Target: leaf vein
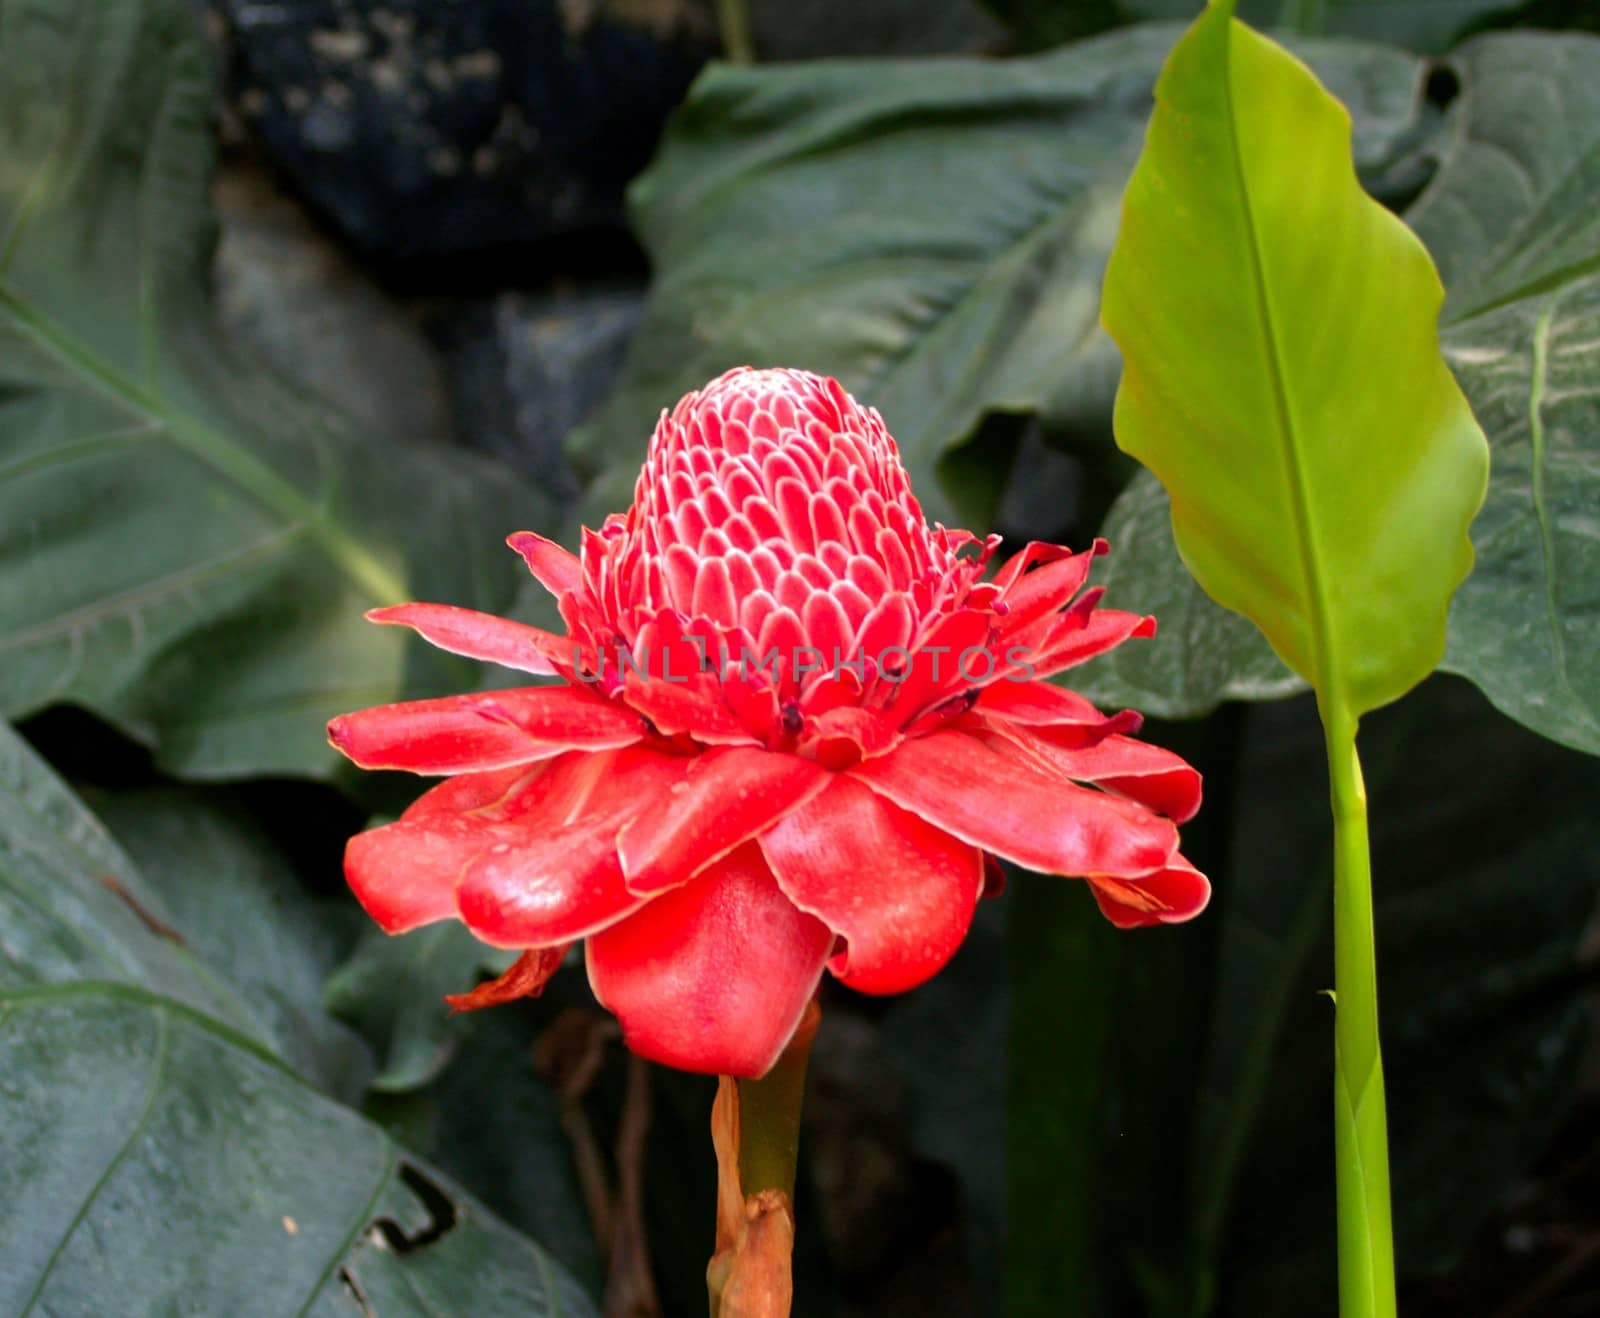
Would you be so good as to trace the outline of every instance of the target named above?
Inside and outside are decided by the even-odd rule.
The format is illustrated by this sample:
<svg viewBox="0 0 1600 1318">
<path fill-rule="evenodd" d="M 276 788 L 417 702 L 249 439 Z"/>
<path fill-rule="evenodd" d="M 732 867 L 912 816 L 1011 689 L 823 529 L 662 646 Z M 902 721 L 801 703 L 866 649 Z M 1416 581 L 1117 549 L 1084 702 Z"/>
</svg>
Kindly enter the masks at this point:
<svg viewBox="0 0 1600 1318">
<path fill-rule="evenodd" d="M 1595 720 L 1571 680 L 1568 654 L 1557 601 L 1556 547 L 1554 531 L 1549 513 L 1546 485 L 1548 451 L 1543 416 L 1543 409 L 1548 374 L 1549 344 L 1555 312 L 1562 295 L 1558 289 L 1547 299 L 1539 314 L 1534 330 L 1528 404 L 1531 479 L 1530 486 L 1531 501 L 1541 540 L 1541 569 L 1544 605 L 1558 678 L 1573 700 L 1574 708 L 1585 713 L 1587 722 L 1593 727 Z"/>
<path fill-rule="evenodd" d="M 177 594 L 208 578 L 247 564 L 254 559 L 267 557 L 306 529 L 303 523 L 280 528 L 255 543 L 205 562 L 187 565 L 124 591 L 103 597 L 72 611 L 60 614 L 0 638 L 0 652 L 19 649 L 80 631 Z"/>
<path fill-rule="evenodd" d="M 1262 254 L 1262 245 L 1252 206 L 1239 135 L 1237 99 L 1234 95 L 1232 61 L 1235 20 L 1230 19 L 1224 33 L 1223 79 L 1225 84 L 1231 157 L 1245 221 L 1255 295 L 1268 346 L 1267 361 L 1293 511 L 1299 563 L 1309 602 L 1308 617 L 1317 672 L 1310 679 L 1321 700 L 1334 695 L 1343 704 L 1344 693 L 1326 690 L 1335 666 L 1327 623 L 1327 599 L 1318 564 L 1310 497 L 1301 465 L 1279 341 Z"/>
<path fill-rule="evenodd" d="M 140 1114 L 113 1158 L 108 1163 L 79 1207 L 48 1260 L 36 1286 L 20 1316 L 24 1318 L 33 1311 L 70 1241 L 82 1224 L 97 1198 L 148 1125 L 155 1112 L 156 1102 L 165 1074 L 169 1029 L 168 1017 L 163 1013 L 157 1016 L 157 1039 L 149 1083 Z"/>
</svg>

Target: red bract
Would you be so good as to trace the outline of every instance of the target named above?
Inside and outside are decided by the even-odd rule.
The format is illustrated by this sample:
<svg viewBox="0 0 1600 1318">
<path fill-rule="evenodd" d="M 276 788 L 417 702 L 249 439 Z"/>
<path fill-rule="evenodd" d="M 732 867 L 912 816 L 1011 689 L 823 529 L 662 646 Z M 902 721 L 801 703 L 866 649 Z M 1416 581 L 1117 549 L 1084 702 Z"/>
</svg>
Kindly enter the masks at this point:
<svg viewBox="0 0 1600 1318">
<path fill-rule="evenodd" d="M 685 398 L 657 426 L 630 511 L 583 535 L 581 558 L 529 532 L 509 540 L 558 601 L 567 636 L 444 605 L 410 604 L 373 613 L 456 653 L 562 679 L 558 684 L 379 707 L 333 720 L 332 742 L 361 766 L 448 775 L 395 822 L 352 839 L 345 871 L 364 907 L 392 934 L 455 917 L 487 944 L 530 950 L 507 977 L 457 1001 L 475 1007 L 536 990 L 559 959 L 549 951 L 584 938 L 593 990 L 618 1017 L 635 1052 L 682 1069 L 746 1076 L 764 1073 L 783 1047 L 827 968 L 849 986 L 874 994 L 908 990 L 941 969 L 966 935 L 991 857 L 1088 880 L 1104 914 L 1121 927 L 1185 920 L 1205 906 L 1209 884 L 1179 853 L 1176 827 L 1199 807 L 1200 777 L 1176 755 L 1133 739 L 1138 715 L 1109 715 L 1043 679 L 1154 628 L 1153 620 L 1097 606 L 1102 591 L 1084 588 L 1094 555 L 1031 542 L 985 580 L 998 540 L 927 525 L 882 420 L 832 381 L 799 371 L 740 369 Z"/>
</svg>

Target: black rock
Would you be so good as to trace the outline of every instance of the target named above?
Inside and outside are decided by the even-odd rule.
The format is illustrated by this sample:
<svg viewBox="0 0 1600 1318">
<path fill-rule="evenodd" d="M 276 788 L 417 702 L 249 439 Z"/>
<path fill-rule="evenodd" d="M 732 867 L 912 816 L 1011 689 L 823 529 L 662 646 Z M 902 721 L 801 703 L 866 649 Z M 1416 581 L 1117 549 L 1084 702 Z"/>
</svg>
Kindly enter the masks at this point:
<svg viewBox="0 0 1600 1318">
<path fill-rule="evenodd" d="M 566 437 L 610 394 L 644 307 L 643 285 L 539 296 L 510 293 L 472 307 L 433 326 L 448 371 L 458 433 L 462 441 L 503 458 L 564 503 L 575 501 L 580 486 L 564 455 Z M 648 436 L 635 436 L 641 455 Z"/>
<path fill-rule="evenodd" d="M 216 304 L 226 333 L 251 348 L 290 380 L 330 402 L 369 429 L 396 442 L 450 438 L 452 431 L 446 374 L 415 316 L 359 270 L 343 247 L 310 221 L 302 205 L 275 188 L 271 179 L 251 163 L 226 157 L 211 192 L 222 230 L 215 267 Z"/>
<path fill-rule="evenodd" d="M 337 229 L 373 257 L 394 262 L 522 247 L 546 238 L 620 223 L 622 187 L 648 162 L 667 114 L 678 103 L 711 46 L 700 8 L 679 0 L 429 0 L 210 0 L 223 28 L 225 90 L 274 163 Z"/>
</svg>

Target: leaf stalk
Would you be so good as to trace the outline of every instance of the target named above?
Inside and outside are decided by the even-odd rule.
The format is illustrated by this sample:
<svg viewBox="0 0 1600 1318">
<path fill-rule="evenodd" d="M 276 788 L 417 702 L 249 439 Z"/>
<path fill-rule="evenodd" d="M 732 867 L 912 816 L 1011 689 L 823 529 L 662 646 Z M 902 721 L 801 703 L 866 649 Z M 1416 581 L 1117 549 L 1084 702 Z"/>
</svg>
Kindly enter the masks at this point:
<svg viewBox="0 0 1600 1318">
<path fill-rule="evenodd" d="M 1327 745 L 1334 827 L 1335 1072 L 1335 1133 L 1340 1309 L 1341 1318 L 1395 1318 L 1396 1311 L 1386 1110 L 1380 1043 L 1367 799 L 1356 743 L 1357 720 L 1337 700 L 1322 708 Z"/>
</svg>

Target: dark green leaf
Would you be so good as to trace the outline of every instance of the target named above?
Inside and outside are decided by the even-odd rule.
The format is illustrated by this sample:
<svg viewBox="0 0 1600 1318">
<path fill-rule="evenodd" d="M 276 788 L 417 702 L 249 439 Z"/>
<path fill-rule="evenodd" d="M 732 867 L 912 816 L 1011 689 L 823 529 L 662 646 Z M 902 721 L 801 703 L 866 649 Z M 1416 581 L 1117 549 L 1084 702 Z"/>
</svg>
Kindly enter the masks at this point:
<svg viewBox="0 0 1600 1318">
<path fill-rule="evenodd" d="M 852 61 L 753 69 L 714 67 L 699 79 L 658 157 L 632 193 L 634 219 L 656 269 L 656 284 L 617 395 L 574 439 L 575 458 L 595 477 L 587 510 L 590 521 L 626 506 L 649 433 L 662 409 L 733 364 L 792 365 L 830 373 L 886 416 L 930 516 L 987 522 L 991 494 L 1004 479 L 974 482 L 971 462 L 945 472 L 941 464 L 992 413 L 1037 412 L 1107 443 L 1116 354 L 1098 325 L 1098 287 L 1116 229 L 1121 189 L 1143 137 L 1150 87 L 1176 31 L 1154 27 L 1126 30 L 1027 60 Z M 1421 124 L 1418 63 L 1400 52 L 1329 42 L 1305 50 L 1356 112 L 1358 160 L 1381 172 L 1407 151 Z M 986 447 L 973 462 L 996 462 Z"/>
<path fill-rule="evenodd" d="M 1258 630 L 1245 619 L 1214 604 L 1181 566 L 1172 537 L 1170 506 L 1160 483 L 1146 471 L 1131 481 L 1113 507 L 1102 531 L 1114 550 L 1097 566 L 1095 579 L 1107 589 L 1107 601 L 1121 608 L 1156 616 L 1160 628 L 1154 640 L 1128 643 L 1066 676 L 1071 687 L 1106 707 L 1131 707 L 1160 717 L 1181 718 L 1207 713 L 1223 700 L 1270 700 L 1305 689 L 1305 683 L 1286 669 Z"/>
<path fill-rule="evenodd" d="M 354 937 L 360 915 L 351 901 L 317 899 L 308 894 L 277 846 L 241 811 L 203 793 L 168 789 L 96 794 L 95 810 L 159 900 L 172 931 L 211 973 L 234 988 L 265 1025 L 275 1052 L 331 1096 L 358 1103 L 372 1073 L 371 1054 L 356 1033 L 327 1016 L 320 987 Z"/>
<path fill-rule="evenodd" d="M 1183 1313 L 1183 1283 L 1172 1259 L 1188 1242 L 1186 1162 L 1190 1148 L 1188 1112 L 1198 1088 L 1215 964 L 1216 921 L 1210 918 L 1150 931 L 1118 931 L 1099 913 L 1083 884 L 1055 876 L 1021 875 L 1009 893 L 1012 1009 L 1009 1049 L 1007 1313 L 1053 1313 L 1052 1298 L 1069 1294 L 1084 1317 Z M 1214 720 L 1151 729 L 1151 740 L 1174 749 L 1208 776 L 1209 808 L 1184 829 L 1184 853 L 1213 875 L 1222 874 L 1227 769 L 1236 710 Z"/>
<path fill-rule="evenodd" d="M 1456 62 L 1463 84 L 1452 153 L 1436 181 L 1410 213 L 1414 225 L 1438 255 L 1452 291 L 1444 312 L 1446 352 L 1491 438 L 1494 464 L 1489 499 L 1473 530 L 1480 562 L 1453 607 L 1444 667 L 1477 683 L 1500 709 L 1548 738 L 1600 754 L 1600 526 L 1593 512 L 1600 501 L 1600 38 L 1514 34 L 1481 38 L 1465 48 Z"/>
<path fill-rule="evenodd" d="M 85 705 L 156 750 L 164 766 L 196 776 L 329 772 L 337 757 L 323 744 L 322 725 L 332 713 L 468 681 L 464 664 L 409 648 L 401 635 L 363 623 L 365 608 L 419 596 L 492 609 L 510 597 L 518 576 L 503 535 L 549 518 L 549 507 L 504 471 L 461 454 L 359 432 L 268 374 L 225 342 L 208 305 L 207 269 L 215 231 L 206 198 L 212 155 L 210 66 L 186 0 L 0 0 L 0 344 L 0 712 L 15 717 L 63 700 Z"/>
<path fill-rule="evenodd" d="M 940 975 L 916 992 L 891 1000 L 881 1024 L 887 1051 L 907 1077 L 912 1102 L 911 1138 L 918 1153 L 954 1171 L 963 1195 L 962 1225 L 975 1287 L 980 1295 L 997 1295 L 1002 1284 L 1002 1262 L 1008 1236 L 1005 1146 L 1007 1109 L 1003 1082 L 1009 1054 L 1010 1004 L 1006 975 L 1007 922 L 1010 910 L 1004 901 L 982 902 L 960 953 Z"/>
<path fill-rule="evenodd" d="M 1024 875 L 1003 898 L 1010 903 L 1011 1015 L 1007 1086 L 1007 1170 L 1009 1231 L 1005 1285 L 1006 1313 L 1047 1313 L 1063 1294 L 1072 1294 L 1077 1311 L 1091 1318 L 1110 1312 L 1104 1295 L 1115 1263 L 1105 1257 L 1096 1235 L 1104 1180 L 1101 1105 L 1108 1071 L 1118 947 L 1081 890 L 1055 876 Z"/>
<path fill-rule="evenodd" d="M 1425 53 L 1442 52 L 1478 19 L 1506 10 L 1514 0 L 1241 0 L 1238 17 L 1258 28 L 1287 30 L 1389 43 Z M 1199 0 L 1123 0 L 1129 16 L 1143 19 L 1192 18 L 1200 8 Z M 1040 0 L 1047 6 L 1055 0 Z"/>
<path fill-rule="evenodd" d="M 455 1312 L 485 1315 L 591 1313 L 587 1300 L 538 1248 L 404 1152 L 377 1128 L 320 1093 L 272 1050 L 272 1030 L 254 1011 L 260 994 L 233 994 L 165 930 L 170 911 L 95 821 L 14 733 L 0 728 L 0 1179 L 0 1233 L 6 1241 L 6 1266 L 0 1270 L 0 1310 L 15 1313 L 356 1313 L 363 1299 L 387 1315 Z"/>
<path fill-rule="evenodd" d="M 1025 51 L 1038 51 L 1069 41 L 1088 37 L 1131 22 L 1123 6 L 1116 0 L 983 0 L 984 5 L 1006 24 L 1017 47 Z"/>
<path fill-rule="evenodd" d="M 1387 43 L 1426 53 L 1444 51 L 1477 20 L 1505 13 L 1511 0 L 1240 0 L 1239 17 L 1260 29 L 1274 28 Z M 987 5 L 1011 27 L 1017 41 L 1026 49 L 1038 49 L 1135 21 L 1193 18 L 1202 6 L 1198 0 L 1017 0 L 986 0 Z"/>
<path fill-rule="evenodd" d="M 437 1077 L 451 1061 L 462 1025 L 443 1000 L 445 994 L 470 992 L 486 969 L 497 975 L 509 967 L 516 955 L 478 942 L 459 922 L 446 921 L 393 938 L 375 927 L 367 929 L 348 959 L 328 979 L 325 1004 L 334 1015 L 356 1026 L 380 1053 L 381 1067 L 371 1086 L 379 1092 L 398 1093 L 421 1087 Z"/>
<path fill-rule="evenodd" d="M 1086 1314 L 1332 1314 L 1333 1151 L 1327 1116 L 1330 1065 L 1329 839 L 1323 740 L 1313 702 L 1306 698 L 1231 709 L 1191 729 L 1217 749 L 1177 744 L 1207 770 L 1208 808 L 1186 831 L 1186 847 L 1211 869 L 1216 895 L 1207 919 L 1149 936 L 1108 930 L 1071 884 L 1023 876 L 1010 894 L 1013 986 L 1010 1282 L 1016 1313 L 1045 1312 L 1051 1296 L 1070 1292 Z M 1367 717 L 1362 754 L 1374 800 L 1374 851 L 1385 858 L 1376 896 L 1392 1126 L 1397 1258 L 1403 1279 L 1428 1276 L 1456 1262 L 1529 1165 L 1582 1080 L 1574 1071 L 1586 1035 L 1581 945 L 1600 889 L 1600 824 L 1586 804 L 1600 791 L 1600 763 L 1546 742 L 1500 716 L 1464 681 L 1436 676 L 1405 700 Z M 1235 723 L 1236 762 L 1221 759 Z"/>
<path fill-rule="evenodd" d="M 1578 978 L 1580 947 L 1600 883 L 1600 828 L 1586 804 L 1600 789 L 1600 764 L 1552 745 L 1494 714 L 1476 692 L 1459 681 L 1436 677 L 1405 702 L 1369 718 L 1363 729 L 1364 760 L 1375 801 L 1373 846 L 1388 878 L 1375 891 L 1392 1127 L 1397 1261 L 1403 1278 L 1429 1275 L 1454 1263 L 1550 1133 L 1553 1118 L 1573 1094 L 1586 1025 Z M 1328 985 L 1326 791 L 1315 710 L 1300 702 L 1248 712 L 1229 867 L 1216 884 L 1221 933 L 1209 1057 L 1192 1142 L 1196 1239 L 1202 1251 L 1214 1248 L 1227 1221 L 1225 1277 L 1243 1278 L 1248 1291 L 1224 1297 L 1221 1312 L 1311 1312 L 1331 1284 L 1332 1150 L 1325 1123 L 1331 1006 L 1317 993 Z"/>
<path fill-rule="evenodd" d="M 559 1099 L 534 1067 L 535 1040 L 554 1014 L 544 1002 L 522 1004 L 458 1017 L 452 1032 L 450 1063 L 425 1087 L 387 1095 L 369 1105 L 390 1129 L 403 1122 L 406 1143 L 466 1186 L 493 1211 L 536 1240 L 578 1278 L 599 1287 L 601 1268 Z M 655 1163 L 655 1175 L 671 1179 L 679 1162 L 676 1158 Z M 442 1018 L 448 1010 L 434 998 L 433 1003 Z"/>
</svg>

